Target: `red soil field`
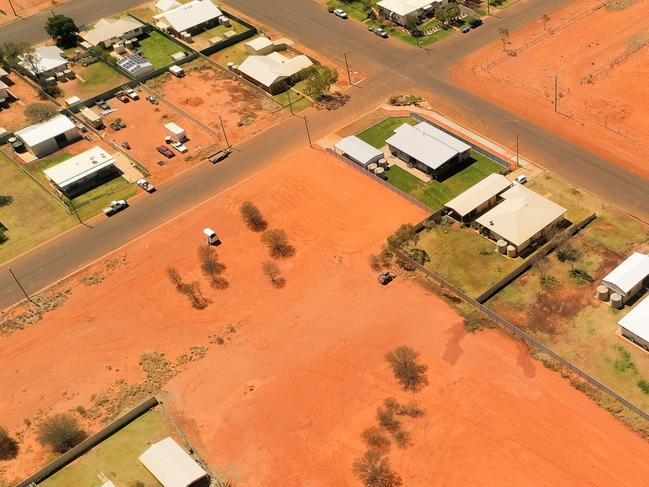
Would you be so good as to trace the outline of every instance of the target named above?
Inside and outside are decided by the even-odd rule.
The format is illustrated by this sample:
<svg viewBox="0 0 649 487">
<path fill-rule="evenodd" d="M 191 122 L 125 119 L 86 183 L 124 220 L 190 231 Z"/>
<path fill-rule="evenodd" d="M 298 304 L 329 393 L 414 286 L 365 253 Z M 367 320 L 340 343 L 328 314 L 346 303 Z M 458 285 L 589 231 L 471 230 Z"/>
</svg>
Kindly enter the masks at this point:
<svg viewBox="0 0 649 487">
<path fill-rule="evenodd" d="M 465 58 L 454 69 L 453 78 L 462 87 L 503 107 L 649 180 L 649 166 L 645 163 L 649 152 L 649 87 L 640 80 L 646 71 L 649 53 L 649 3 L 640 1 L 622 10 L 613 10 L 599 2 L 581 0 L 555 12 L 548 12 L 550 19 L 546 24 L 540 19 L 510 35 L 507 49 L 516 52 L 515 56 L 504 54 L 502 40 L 491 44 Z M 558 75 L 558 114 L 554 112 L 554 77 Z"/>
<path fill-rule="evenodd" d="M 26 17 L 46 9 L 50 9 L 60 4 L 65 3 L 65 0 L 10 0 L 0 0 L 0 9 L 2 13 L 0 16 L 0 25 L 18 19 L 19 17 Z M 15 12 L 18 16 L 14 15 L 14 8 Z"/>
<path fill-rule="evenodd" d="M 645 459 L 649 445 L 553 372 L 532 361 L 523 346 L 493 330 L 468 335 L 456 310 L 405 276 L 382 288 L 368 265 L 368 255 L 377 251 L 383 238 L 401 223 L 421 220 L 423 212 L 335 158 L 317 150 L 304 150 L 276 164 L 116 252 L 110 259 L 126 254 L 126 263 L 108 272 L 102 261 L 61 285 L 72 289 L 66 303 L 29 328 L 1 337 L 0 379 L 4 393 L 0 408 L 3 426 L 24 438 L 19 458 L 7 463 L 6 479 L 21 478 L 46 461 L 46 454 L 34 440 L 34 427 L 25 423 L 43 414 L 90 406 L 92 395 L 121 378 L 133 383 L 144 378 L 137 361 L 143 352 L 162 351 L 171 360 L 192 346 L 208 346 L 206 357 L 191 363 L 166 386 L 164 396 L 191 440 L 216 471 L 225 470 L 237 486 L 300 486 L 361 485 L 351 472 L 351 462 L 365 451 L 360 432 L 375 423 L 374 414 L 383 399 L 393 396 L 404 403 L 414 399 L 427 410 L 423 418 L 404 420 L 412 445 L 402 450 L 393 445 L 388 455 L 407 485 L 632 485 L 649 473 Z M 283 289 L 272 288 L 260 269 L 268 255 L 258 235 L 243 225 L 237 208 L 245 198 L 256 202 L 273 228 L 284 228 L 297 251 L 294 257 L 276 262 L 288 282 Z M 417 394 L 401 392 L 384 361 L 384 353 L 405 343 L 420 351 L 431 383 Z M 201 229 L 210 224 L 224 241 L 217 249 L 230 285 L 226 290 L 212 290 L 201 277 L 196 250 L 202 244 Z M 185 281 L 202 280 L 204 293 L 213 302 L 203 311 L 194 310 L 167 280 L 166 267 L 175 265 Z M 102 283 L 84 286 L 83 277 L 104 273 Z M 231 324 L 237 331 L 228 335 L 224 330 Z M 220 346 L 216 336 L 226 338 Z"/>
</svg>

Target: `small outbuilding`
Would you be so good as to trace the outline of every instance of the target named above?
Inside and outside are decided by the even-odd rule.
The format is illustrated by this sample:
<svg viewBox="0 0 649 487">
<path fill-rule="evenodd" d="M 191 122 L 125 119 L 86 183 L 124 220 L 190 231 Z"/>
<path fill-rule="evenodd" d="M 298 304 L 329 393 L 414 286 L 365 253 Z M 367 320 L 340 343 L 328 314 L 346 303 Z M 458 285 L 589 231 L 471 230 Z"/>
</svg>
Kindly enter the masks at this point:
<svg viewBox="0 0 649 487">
<path fill-rule="evenodd" d="M 182 142 L 188 140 L 186 135 L 185 130 L 178 125 L 173 122 L 166 123 L 164 127 L 169 136 L 170 136 L 175 140 Z"/>
<path fill-rule="evenodd" d="M 80 134 L 78 129 L 74 123 L 67 117 L 63 115 L 57 115 L 50 119 L 43 122 L 32 125 L 17 131 L 14 134 L 35 157 L 39 158 L 51 153 L 80 138 Z"/>
<path fill-rule="evenodd" d="M 335 151 L 341 154 L 366 169 L 369 164 L 378 162 L 380 159 L 384 158 L 384 153 L 366 142 L 355 136 L 349 136 L 341 139 L 334 147 Z"/>
<path fill-rule="evenodd" d="M 618 323 L 620 325 L 622 335 L 628 339 L 649 351 L 649 297 L 646 297 L 627 313 Z"/>
<path fill-rule="evenodd" d="M 104 124 L 101 115 L 97 114 L 93 109 L 87 107 L 83 107 L 80 111 L 80 115 L 84 120 L 87 123 L 96 129 L 102 128 Z"/>
<path fill-rule="evenodd" d="M 500 174 L 491 174 L 445 204 L 446 208 L 452 211 L 452 213 L 462 221 L 468 221 L 481 214 L 495 205 L 500 194 L 509 188 L 512 184 L 506 177 Z"/>
<path fill-rule="evenodd" d="M 144 57 L 134 54 L 123 56 L 123 57 L 117 61 L 118 66 L 125 70 L 133 77 L 138 77 L 148 73 L 154 71 L 154 66 Z"/>
<path fill-rule="evenodd" d="M 638 252 L 634 252 L 614 269 L 602 279 L 602 284 L 609 288 L 613 292 L 621 295 L 625 303 L 635 297 L 646 284 L 647 279 L 649 276 L 649 256 Z"/>
<path fill-rule="evenodd" d="M 200 480 L 205 479 L 208 475 L 206 471 L 184 450 L 169 436 L 159 442 L 155 443 L 142 454 L 139 458 L 140 461 L 147 469 L 160 483 L 164 487 L 190 487 Z"/>
<path fill-rule="evenodd" d="M 114 165 L 115 159 L 100 147 L 96 146 L 45 170 L 43 172 L 47 179 L 61 192 L 69 197 L 73 197 L 95 187 L 116 175 L 117 171 Z"/>
<path fill-rule="evenodd" d="M 256 38 L 249 41 L 244 44 L 246 52 L 252 55 L 265 55 L 270 53 L 275 50 L 275 45 L 268 37 L 260 36 Z"/>
</svg>

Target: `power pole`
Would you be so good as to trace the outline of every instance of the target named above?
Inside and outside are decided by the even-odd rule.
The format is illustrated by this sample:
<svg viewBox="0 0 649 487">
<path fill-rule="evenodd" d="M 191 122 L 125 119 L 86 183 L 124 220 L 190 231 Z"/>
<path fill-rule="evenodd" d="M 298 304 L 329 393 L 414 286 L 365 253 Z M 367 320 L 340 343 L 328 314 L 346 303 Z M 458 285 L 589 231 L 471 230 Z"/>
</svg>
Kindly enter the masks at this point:
<svg viewBox="0 0 649 487">
<path fill-rule="evenodd" d="M 558 112 L 558 77 L 559 76 L 555 75 L 554 92 L 554 111 L 557 112 Z"/>
<path fill-rule="evenodd" d="M 516 137 L 516 163 L 518 167 L 519 165 L 519 134 L 517 134 Z"/>
<path fill-rule="evenodd" d="M 352 85 L 352 82 L 350 70 L 346 53 L 344 53 L 344 57 L 345 61 L 349 84 Z"/>
<path fill-rule="evenodd" d="M 290 86 L 288 90 L 287 89 L 287 94 L 291 115 L 295 115 L 292 106 L 292 101 L 290 97 L 290 93 L 291 89 Z"/>
<path fill-rule="evenodd" d="M 18 17 L 18 15 L 13 4 L 12 0 L 9 0 L 9 3 L 13 12 L 14 15 Z"/>
<path fill-rule="evenodd" d="M 313 147 L 310 134 L 307 118 L 308 117 L 304 116 L 304 120 L 308 138 L 310 147 L 313 148 Z"/>
<path fill-rule="evenodd" d="M 220 115 L 219 114 L 219 118 L 223 133 L 227 145 L 227 149 L 231 147 L 228 140 L 224 125 L 224 123 Z"/>
<path fill-rule="evenodd" d="M 11 268 L 8 268 L 8 270 L 11 275 L 25 296 L 28 301 L 33 302 L 30 297 L 25 290 L 22 285 L 19 281 L 14 273 Z"/>
</svg>

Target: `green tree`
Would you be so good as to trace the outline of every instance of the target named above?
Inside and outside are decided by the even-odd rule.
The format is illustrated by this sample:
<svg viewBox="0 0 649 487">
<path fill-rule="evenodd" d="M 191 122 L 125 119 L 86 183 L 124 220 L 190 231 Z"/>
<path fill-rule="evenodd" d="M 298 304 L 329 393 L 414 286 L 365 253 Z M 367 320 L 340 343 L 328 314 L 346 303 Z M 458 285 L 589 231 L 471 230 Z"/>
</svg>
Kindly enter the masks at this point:
<svg viewBox="0 0 649 487">
<path fill-rule="evenodd" d="M 64 48 L 73 47 L 76 43 L 79 30 L 72 18 L 62 15 L 55 15 L 48 18 L 45 27 L 46 33 L 56 42 L 57 46 Z"/>
<path fill-rule="evenodd" d="M 304 74 L 305 82 L 305 86 L 304 90 L 307 95 L 318 101 L 328 97 L 330 88 L 338 79 L 338 74 L 336 70 L 324 65 L 315 65 L 305 70 Z"/>
<path fill-rule="evenodd" d="M 461 10 L 458 4 L 456 3 L 449 2 L 447 6 L 445 8 L 447 16 L 449 21 L 453 22 L 458 20 L 460 18 L 461 14 Z"/>
<path fill-rule="evenodd" d="M 405 26 L 404 24 L 405 29 L 409 32 L 411 36 L 416 38 L 422 36 L 422 33 L 419 27 L 420 23 L 419 18 L 415 15 L 409 15 L 406 19 Z"/>
<path fill-rule="evenodd" d="M 367 18 L 373 18 L 374 16 L 373 4 L 372 0 L 361 0 L 362 9 Z"/>
<path fill-rule="evenodd" d="M 576 247 L 569 243 L 564 243 L 557 251 L 557 257 L 559 261 L 564 262 L 568 262 L 571 267 L 571 271 L 574 271 L 574 267 L 576 262 L 582 258 L 583 254 L 582 250 Z"/>
<path fill-rule="evenodd" d="M 419 239 L 419 235 L 412 224 L 402 224 L 393 235 L 389 236 L 387 239 L 388 244 L 393 247 L 398 248 L 403 248 L 407 247 L 411 245 L 416 245 Z"/>
<path fill-rule="evenodd" d="M 446 23 L 447 23 L 449 19 L 447 11 L 445 7 L 446 6 L 440 6 L 435 9 L 435 13 L 434 16 L 437 21 L 442 25 L 442 27 L 446 28 Z"/>
</svg>

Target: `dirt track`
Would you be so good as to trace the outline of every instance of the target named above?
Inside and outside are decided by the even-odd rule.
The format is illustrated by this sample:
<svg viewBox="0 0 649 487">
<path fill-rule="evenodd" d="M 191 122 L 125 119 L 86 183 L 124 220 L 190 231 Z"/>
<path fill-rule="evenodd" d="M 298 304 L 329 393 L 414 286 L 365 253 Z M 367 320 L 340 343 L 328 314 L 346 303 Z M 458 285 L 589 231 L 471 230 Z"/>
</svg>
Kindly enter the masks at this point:
<svg viewBox="0 0 649 487">
<path fill-rule="evenodd" d="M 641 1 L 619 11 L 611 11 L 599 1 L 581 0 L 555 12 L 548 12 L 549 20 L 546 24 L 540 19 L 511 34 L 506 47 L 501 40 L 488 45 L 464 59 L 454 69 L 453 78 L 464 88 L 579 144 L 586 149 L 608 159 L 626 169 L 649 179 L 649 166 L 645 163 L 649 152 L 649 118 L 649 93 L 646 83 L 638 82 L 649 59 L 649 3 Z M 558 114 L 554 112 L 555 75 L 558 79 Z M 511 51 L 514 55 L 505 54 L 504 49 Z"/>
<path fill-rule="evenodd" d="M 3 351 L 0 381 L 7 393 L 0 404 L 0 416 L 10 432 L 24 431 L 25 439 L 19 460 L 9 463 L 7 477 L 23 477 L 45 461 L 45 453 L 32 441 L 34 428 L 26 428 L 25 421 L 38 417 L 38 411 L 62 411 L 91 405 L 91 396 L 121 377 L 132 383 L 144 379 L 137 361 L 143 352 L 162 351 L 171 360 L 192 346 L 208 346 L 207 356 L 189 366 L 166 386 L 168 401 L 188 434 L 216 471 L 225 468 L 237 485 L 359 485 L 351 473 L 351 462 L 362 452 L 361 431 L 372 424 L 376 407 L 389 395 L 403 401 L 415 398 L 426 410 L 426 416 L 409 426 L 413 445 L 402 451 L 393 446 L 389 457 L 407 485 L 503 485 L 630 485 L 649 473 L 645 459 L 649 445 L 555 374 L 532 362 L 522 347 L 494 331 L 466 335 L 459 315 L 443 301 L 404 277 L 382 288 L 367 263 L 368 254 L 376 251 L 383 237 L 405 221 L 419 221 L 423 212 L 322 152 L 306 149 L 115 253 L 127 259 L 110 272 L 100 263 L 69 283 L 73 290 L 65 305 L 29 328 L 0 339 Z M 258 237 L 239 220 L 238 207 L 243 199 L 253 199 L 267 217 L 271 227 L 285 228 L 298 253 L 278 265 L 289 283 L 282 290 L 272 288 L 259 269 L 267 254 Z M 382 358 L 386 351 L 404 343 L 419 349 L 429 370 L 430 385 L 417 395 L 404 394 L 396 386 Z M 196 250 L 201 243 L 201 228 L 213 225 L 224 242 L 217 252 L 227 267 L 228 290 L 211 290 L 199 274 Z M 213 301 L 206 310 L 196 312 L 166 279 L 166 267 L 176 266 L 185 281 L 202 280 L 205 295 Z M 81 280 L 100 272 L 105 278 L 97 285 L 84 285 Z"/>
</svg>

